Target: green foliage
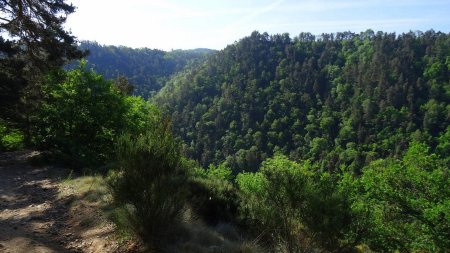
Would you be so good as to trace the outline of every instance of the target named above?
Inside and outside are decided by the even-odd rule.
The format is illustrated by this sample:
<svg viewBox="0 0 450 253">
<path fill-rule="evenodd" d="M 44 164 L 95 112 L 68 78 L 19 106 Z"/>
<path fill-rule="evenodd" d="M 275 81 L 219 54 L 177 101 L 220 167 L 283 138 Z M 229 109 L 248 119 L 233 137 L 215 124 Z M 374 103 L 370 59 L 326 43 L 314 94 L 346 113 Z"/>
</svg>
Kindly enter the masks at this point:
<svg viewBox="0 0 450 253">
<path fill-rule="evenodd" d="M 77 47 L 75 37 L 64 29 L 64 25 L 67 16 L 75 11 L 75 7 L 63 0 L 53 1 L 46 1 L 4 0 L 0 4 L 0 118 L 12 123 L 24 133 L 24 138 L 27 145 L 31 145 L 31 127 L 35 124 L 33 120 L 42 97 L 40 91 L 42 82 L 47 72 L 59 68 L 68 61 L 81 58 L 84 54 Z"/>
<path fill-rule="evenodd" d="M 4 36 L 9 37 L 15 45 L 22 46 L 21 51 L 22 57 L 26 57 L 29 62 L 29 67 L 36 69 L 44 69 L 50 66 L 61 66 L 64 60 L 78 58 L 82 55 L 75 45 L 75 37 L 62 28 L 66 20 L 66 16 L 74 12 L 76 8 L 71 4 L 69 4 L 64 1 L 52 2 L 33 2 L 20 0 L 18 1 L 4 1 L 0 6 L 0 11 L 2 14 L 2 18 L 0 22 L 0 33 Z"/>
<path fill-rule="evenodd" d="M 44 96 L 38 116 L 37 124 L 34 130 L 38 146 L 52 152 L 57 159 L 67 162 L 77 169 L 87 166 L 95 166 L 102 165 L 110 159 L 114 151 L 113 145 L 119 135 L 125 132 L 132 134 L 138 134 L 150 127 L 160 120 L 161 116 L 159 111 L 156 107 L 140 97 L 129 96 L 121 90 L 111 80 L 106 80 L 92 69 L 87 69 L 86 64 L 83 60 L 78 67 L 69 71 L 61 70 L 48 75 L 42 92 Z"/>
<path fill-rule="evenodd" d="M 450 126 L 448 127 L 447 127 L 446 131 L 442 133 L 441 134 L 438 140 L 437 151 L 438 154 L 445 160 L 448 167 L 450 167 Z"/>
<path fill-rule="evenodd" d="M 301 234 L 300 212 L 297 211 L 304 203 L 307 185 L 309 183 L 307 179 L 307 174 L 299 164 L 290 161 L 286 158 L 282 156 L 278 156 L 264 162 L 260 172 L 239 174 L 236 180 L 241 191 L 241 196 L 242 204 L 241 211 L 246 216 L 245 218 L 255 222 L 265 231 L 274 235 L 273 241 L 282 240 L 287 247 L 288 252 L 297 252 L 300 245 L 294 239 Z"/>
<path fill-rule="evenodd" d="M 177 231 L 183 209 L 185 205 L 185 191 L 186 179 L 184 171 L 181 166 L 181 159 L 178 143 L 173 139 L 168 122 L 153 125 L 138 135 L 123 134 L 117 141 L 117 151 L 118 169 L 110 173 L 108 180 L 114 200 L 118 205 L 123 206 L 128 221 L 134 233 L 138 234 L 151 247 L 161 248 Z"/>
<path fill-rule="evenodd" d="M 212 165 L 214 164 L 210 164 L 207 169 L 198 168 L 194 168 L 194 173 L 195 177 L 205 178 L 213 180 L 217 180 L 230 181 L 233 179 L 232 171 L 223 164 L 216 166 Z"/>
<path fill-rule="evenodd" d="M 137 49 L 121 46 L 120 47 L 99 45 L 97 42 L 81 41 L 79 48 L 85 50 L 89 50 L 89 54 L 87 58 L 91 66 L 98 72 L 108 79 L 116 79 L 120 87 L 125 88 L 124 91 L 130 95 L 130 82 L 134 88 L 133 94 L 146 98 L 150 97 L 164 86 L 165 82 L 169 80 L 170 76 L 180 71 L 186 66 L 196 61 L 200 61 L 213 51 L 206 49 L 182 50 L 174 50 L 169 52 L 153 49 L 143 48 Z M 125 76 L 129 81 L 128 85 L 122 81 Z"/>
<path fill-rule="evenodd" d="M 0 120 L 0 151 L 11 151 L 18 150 L 24 147 L 24 136 L 22 132 L 20 130 L 12 128 L 5 122 L 2 120 Z"/>
<path fill-rule="evenodd" d="M 281 243 L 288 252 L 308 251 L 320 249 L 340 252 L 350 250 L 361 244 L 369 246 L 371 250 L 386 252 L 447 252 L 450 248 L 449 240 L 450 232 L 450 181 L 448 168 L 437 155 L 429 153 L 429 146 L 412 142 L 402 160 L 390 159 L 373 161 L 362 170 L 362 176 L 357 176 L 350 172 L 343 172 L 339 175 L 326 172 L 312 172 L 310 166 L 306 163 L 302 165 L 289 160 L 283 156 L 277 156 L 264 161 L 259 172 L 238 174 L 236 181 L 239 187 L 241 203 L 240 209 L 242 217 L 258 231 L 264 231 L 274 244 Z"/>
<path fill-rule="evenodd" d="M 161 120 L 162 116 L 159 110 L 156 106 L 152 104 L 140 97 L 132 96 L 125 96 L 124 98 L 125 112 L 123 116 L 123 124 L 125 129 L 122 131 L 132 134 L 139 134 L 146 129 L 150 128 Z"/>
<path fill-rule="evenodd" d="M 399 250 L 409 251 L 445 252 L 450 249 L 449 239 L 450 233 L 450 198 L 448 168 L 442 165 L 435 154 L 429 154 L 428 147 L 422 144 L 413 143 L 402 160 L 381 160 L 373 162 L 363 170 L 363 174 L 359 180 L 358 200 L 354 202 L 354 207 L 368 210 L 370 225 L 368 229 L 369 235 L 367 235 L 364 242 L 374 250 L 389 251 Z"/>
<path fill-rule="evenodd" d="M 450 77 L 448 69 L 448 50 L 450 43 L 450 35 L 432 31 L 400 34 L 400 35 L 369 31 L 358 34 L 349 32 L 332 34 L 324 34 L 317 38 L 309 34 L 302 34 L 292 39 L 285 34 L 270 35 L 256 32 L 206 59 L 203 63 L 192 66 L 174 76 L 154 98 L 159 106 L 173 116 L 174 131 L 185 141 L 184 151 L 190 158 L 198 160 L 204 168 L 212 163 L 219 164 L 225 161 L 234 172 L 244 171 L 255 171 L 263 160 L 279 151 L 296 160 L 309 160 L 324 171 L 338 171 L 341 166 L 350 168 L 357 173 L 373 160 L 390 157 L 400 158 L 413 138 L 422 139 L 436 153 L 438 139 L 450 123 Z"/>
<path fill-rule="evenodd" d="M 208 223 L 215 225 L 222 222 L 234 222 L 237 214 L 238 200 L 236 189 L 231 182 L 233 178 L 232 171 L 223 165 L 216 166 L 210 165 L 206 170 L 197 166 L 192 168 L 189 179 L 189 202 L 195 213 Z"/>
<path fill-rule="evenodd" d="M 242 173 L 237 176 L 237 181 L 241 194 L 241 212 L 247 220 L 251 222 L 270 237 L 274 242 L 281 241 L 288 252 L 310 251 L 317 247 L 331 250 L 354 246 L 358 241 L 350 236 L 350 226 L 352 215 L 348 199 L 345 193 L 339 190 L 336 178 L 327 173 L 317 175 L 311 171 L 308 164 L 299 164 L 289 160 L 284 156 L 279 155 L 263 162 L 260 171 L 255 173 Z"/>
<path fill-rule="evenodd" d="M 134 87 L 125 76 L 123 76 L 119 75 L 119 77 L 118 75 L 114 81 L 114 84 L 119 91 L 124 95 L 131 95 L 133 91 Z"/>
<path fill-rule="evenodd" d="M 114 87 L 111 82 L 106 80 L 92 70 L 86 69 L 84 61 L 75 69 L 67 72 L 63 71 L 48 76 L 47 80 L 43 88 L 45 98 L 40 110 L 38 130 L 38 141 L 41 146 L 66 156 L 74 168 L 104 162 L 112 151 L 112 145 L 116 136 L 126 127 L 124 117 L 127 112 L 127 105 L 122 95 Z"/>
</svg>

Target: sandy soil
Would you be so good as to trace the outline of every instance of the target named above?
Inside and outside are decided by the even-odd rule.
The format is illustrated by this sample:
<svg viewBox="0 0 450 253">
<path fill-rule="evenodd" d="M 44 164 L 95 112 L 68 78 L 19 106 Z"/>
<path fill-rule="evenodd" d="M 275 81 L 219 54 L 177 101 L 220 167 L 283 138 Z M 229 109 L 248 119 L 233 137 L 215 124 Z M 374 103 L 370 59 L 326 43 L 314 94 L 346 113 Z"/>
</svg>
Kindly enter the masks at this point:
<svg viewBox="0 0 450 253">
<path fill-rule="evenodd" d="M 38 153 L 30 151 L 19 151 L 21 152 L 0 153 L 0 253 L 19 253 L 75 252 L 115 252 L 119 249 L 112 236 L 113 225 L 106 222 L 92 222 L 103 219 L 95 204 L 83 200 L 81 196 L 76 194 L 76 189 L 68 189 L 60 183 L 61 169 L 48 167 L 33 167 L 27 164 L 27 158 Z"/>
</svg>

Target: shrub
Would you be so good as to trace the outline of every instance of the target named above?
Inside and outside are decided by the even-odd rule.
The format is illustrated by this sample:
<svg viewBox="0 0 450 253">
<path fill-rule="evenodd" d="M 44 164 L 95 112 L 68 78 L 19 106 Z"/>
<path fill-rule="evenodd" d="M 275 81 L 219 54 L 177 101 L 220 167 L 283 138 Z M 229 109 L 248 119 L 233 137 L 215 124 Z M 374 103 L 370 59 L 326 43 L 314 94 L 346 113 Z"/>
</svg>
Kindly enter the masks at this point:
<svg viewBox="0 0 450 253">
<path fill-rule="evenodd" d="M 252 225 L 267 235 L 276 246 L 288 252 L 309 252 L 317 249 L 334 250 L 345 250 L 354 246 L 359 240 L 359 236 L 352 236 L 353 231 L 357 231 L 351 225 L 353 220 L 360 216 L 353 215 L 350 202 L 345 193 L 340 190 L 339 178 L 326 173 L 312 172 L 308 164 L 300 164 L 289 160 L 284 156 L 277 155 L 273 158 L 264 161 L 259 172 L 253 173 L 242 173 L 237 176 L 237 182 L 239 186 L 241 201 L 240 209 L 244 219 L 250 221 Z"/>
<path fill-rule="evenodd" d="M 20 149 L 24 147 L 24 137 L 23 133 L 16 129 L 9 127 L 7 123 L 1 120 L 0 121 L 0 151 L 12 151 Z"/>
<path fill-rule="evenodd" d="M 86 62 L 82 61 L 79 66 L 72 70 L 55 72 L 48 75 L 43 90 L 44 99 L 40 111 L 39 120 L 37 126 L 37 143 L 40 147 L 50 151 L 60 160 L 67 163 L 75 169 L 80 169 L 84 167 L 96 167 L 105 163 L 114 155 L 114 144 L 118 136 L 124 132 L 132 134 L 138 134 L 156 122 L 160 117 L 158 109 L 153 105 L 139 97 L 128 96 L 121 93 L 110 80 L 105 79 L 94 71 L 87 69 Z"/>
<path fill-rule="evenodd" d="M 148 246 L 158 248 L 164 245 L 174 234 L 177 229 L 185 203 L 185 175 L 180 165 L 179 145 L 175 142 L 169 128 L 169 123 L 165 122 L 151 127 L 145 132 L 137 136 L 126 134 L 120 137 L 117 144 L 117 155 L 119 168 L 110 174 L 108 181 L 114 199 L 116 203 L 125 207 L 129 223 L 134 232 L 139 235 Z"/>
<path fill-rule="evenodd" d="M 359 180 L 358 202 L 362 209 L 367 209 L 371 210 L 370 220 L 372 220 L 371 233 L 364 241 L 371 249 L 379 251 L 448 252 L 450 248 L 450 187 L 449 169 L 438 158 L 435 154 L 429 154 L 429 148 L 422 144 L 412 143 L 402 160 L 387 159 L 375 161 L 364 168 L 363 174 Z"/>
<path fill-rule="evenodd" d="M 300 251 L 300 243 L 299 238 L 302 228 L 300 212 L 305 204 L 307 191 L 308 177 L 308 173 L 303 167 L 296 163 L 288 160 L 285 156 L 277 156 L 263 162 L 260 172 L 252 173 L 243 173 L 238 175 L 237 180 L 241 194 L 241 211 L 245 219 L 249 220 L 262 231 L 271 237 L 273 242 L 280 242 L 288 252 L 296 252 Z"/>
<path fill-rule="evenodd" d="M 230 180 L 232 179 L 231 170 L 222 165 L 217 166 L 211 165 L 206 169 L 198 168 L 194 168 L 190 176 L 188 185 L 189 187 L 189 202 L 191 203 L 191 207 L 197 215 L 200 215 L 208 224 L 213 225 L 223 222 L 232 222 L 236 219 L 238 204 L 238 197 L 236 189 Z"/>
<path fill-rule="evenodd" d="M 82 61 L 79 67 L 69 71 L 58 71 L 48 75 L 42 89 L 44 98 L 39 113 L 37 140 L 39 146 L 51 151 L 77 169 L 85 166 L 103 164 L 112 153 L 114 140 L 124 129 L 124 117 L 126 109 L 124 98 L 114 86 L 111 81 L 106 80 L 94 71 L 86 69 L 86 62 Z"/>
</svg>

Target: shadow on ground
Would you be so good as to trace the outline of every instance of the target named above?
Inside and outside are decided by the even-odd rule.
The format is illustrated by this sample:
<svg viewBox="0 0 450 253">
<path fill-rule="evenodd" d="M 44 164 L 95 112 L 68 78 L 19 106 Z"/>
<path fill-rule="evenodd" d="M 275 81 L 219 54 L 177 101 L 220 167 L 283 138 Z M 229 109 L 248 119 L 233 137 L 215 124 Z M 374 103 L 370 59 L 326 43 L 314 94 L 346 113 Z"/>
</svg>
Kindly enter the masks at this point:
<svg viewBox="0 0 450 253">
<path fill-rule="evenodd" d="M 73 198 L 72 196 L 60 197 L 54 173 L 50 173 L 49 168 L 39 168 L 33 167 L 27 164 L 27 159 L 37 153 L 28 151 L 5 153 L 0 154 L 0 252 L 80 252 L 81 250 L 69 247 L 70 243 L 78 239 L 73 234 L 67 233 L 70 216 L 69 208 Z"/>
</svg>

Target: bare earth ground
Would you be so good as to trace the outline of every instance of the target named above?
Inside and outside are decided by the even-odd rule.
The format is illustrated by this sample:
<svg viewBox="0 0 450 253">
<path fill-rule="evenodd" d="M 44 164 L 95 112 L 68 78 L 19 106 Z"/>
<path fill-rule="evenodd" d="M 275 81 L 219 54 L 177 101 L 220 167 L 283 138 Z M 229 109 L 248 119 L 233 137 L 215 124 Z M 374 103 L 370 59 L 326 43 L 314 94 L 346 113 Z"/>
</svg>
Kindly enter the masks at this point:
<svg viewBox="0 0 450 253">
<path fill-rule="evenodd" d="M 114 252 L 118 251 L 117 243 L 113 242 L 113 225 L 108 222 L 99 211 L 97 203 L 87 201 L 71 187 L 61 183 L 61 169 L 49 167 L 34 167 L 26 163 L 28 158 L 37 152 L 27 151 L 0 153 L 0 253 L 19 253 L 75 252 Z"/>
</svg>

